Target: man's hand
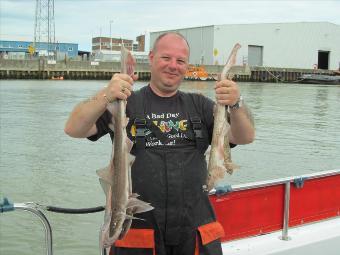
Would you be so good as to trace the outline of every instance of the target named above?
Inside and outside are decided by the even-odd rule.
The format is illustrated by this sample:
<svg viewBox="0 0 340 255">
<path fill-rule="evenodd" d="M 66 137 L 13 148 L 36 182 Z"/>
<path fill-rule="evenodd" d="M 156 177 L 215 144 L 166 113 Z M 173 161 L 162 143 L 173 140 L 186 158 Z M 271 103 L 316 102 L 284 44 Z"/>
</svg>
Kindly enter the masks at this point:
<svg viewBox="0 0 340 255">
<path fill-rule="evenodd" d="M 114 74 L 108 85 L 102 90 L 103 96 L 104 94 L 108 102 L 112 102 L 116 100 L 116 99 L 120 99 L 125 100 L 130 96 L 133 89 L 133 83 L 138 79 L 137 75 L 132 75 L 132 77 L 126 74 L 122 74 L 118 73 Z"/>
<path fill-rule="evenodd" d="M 240 97 L 240 91 L 238 86 L 237 83 L 231 80 L 225 80 L 227 79 L 216 82 L 215 89 L 217 103 L 224 105 L 227 105 L 232 106 L 236 104 Z"/>
</svg>

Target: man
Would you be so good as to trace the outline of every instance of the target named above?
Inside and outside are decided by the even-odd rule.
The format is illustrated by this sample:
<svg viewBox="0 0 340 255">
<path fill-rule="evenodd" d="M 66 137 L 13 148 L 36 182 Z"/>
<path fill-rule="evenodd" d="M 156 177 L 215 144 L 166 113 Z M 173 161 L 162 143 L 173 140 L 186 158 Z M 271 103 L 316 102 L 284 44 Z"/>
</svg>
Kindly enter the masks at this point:
<svg viewBox="0 0 340 255">
<path fill-rule="evenodd" d="M 207 175 L 207 167 L 204 154 L 211 140 L 213 127 L 213 101 L 201 95 L 182 92 L 178 90 L 188 66 L 189 52 L 189 45 L 182 35 L 175 33 L 166 33 L 157 38 L 149 55 L 151 74 L 150 85 L 132 93 L 133 84 L 137 77 L 124 74 L 115 74 L 107 86 L 102 89 L 92 98 L 76 106 L 65 126 L 65 131 L 69 136 L 96 140 L 109 132 L 113 140 L 114 135 L 108 127 L 112 116 L 106 110 L 107 104 L 118 99 L 128 99 L 126 113 L 129 120 L 127 128 L 128 136 L 135 143 L 131 152 L 136 158 L 131 170 L 132 174 L 133 192 L 140 194 L 140 199 L 150 203 L 156 209 L 138 215 L 142 220 L 134 220 L 132 226 L 125 239 L 117 241 L 112 249 L 113 254 L 155 254 L 159 255 L 222 254 L 220 240 L 224 231 L 216 219 L 204 187 Z M 215 89 L 217 102 L 234 107 L 230 111 L 230 123 L 229 138 L 231 144 L 246 144 L 253 141 L 255 132 L 249 110 L 243 105 L 239 107 L 240 91 L 236 83 L 228 79 L 216 83 Z"/>
</svg>

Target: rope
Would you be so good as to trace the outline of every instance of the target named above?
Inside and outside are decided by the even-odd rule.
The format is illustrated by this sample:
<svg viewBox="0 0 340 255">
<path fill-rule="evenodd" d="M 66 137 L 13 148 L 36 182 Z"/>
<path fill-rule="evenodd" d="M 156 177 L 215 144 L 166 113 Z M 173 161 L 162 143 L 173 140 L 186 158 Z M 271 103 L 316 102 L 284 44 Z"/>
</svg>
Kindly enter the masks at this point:
<svg viewBox="0 0 340 255">
<path fill-rule="evenodd" d="M 273 77 L 275 78 L 278 83 L 281 79 L 280 80 L 279 76 L 276 76 L 271 72 L 264 66 L 263 66 L 266 71 Z"/>
</svg>

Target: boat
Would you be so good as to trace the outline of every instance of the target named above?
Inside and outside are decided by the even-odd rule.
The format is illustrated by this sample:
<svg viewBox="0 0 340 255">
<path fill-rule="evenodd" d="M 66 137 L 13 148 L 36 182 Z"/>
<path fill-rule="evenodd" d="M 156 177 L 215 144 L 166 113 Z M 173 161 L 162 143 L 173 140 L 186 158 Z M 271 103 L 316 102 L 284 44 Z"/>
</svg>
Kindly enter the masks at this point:
<svg viewBox="0 0 340 255">
<path fill-rule="evenodd" d="M 62 76 L 53 76 L 52 75 L 51 80 L 64 80 L 64 77 Z"/>
<path fill-rule="evenodd" d="M 209 75 L 207 71 L 205 70 L 204 66 L 193 65 L 189 65 L 188 68 L 188 69 L 185 75 L 185 79 L 188 80 L 199 80 L 203 81 L 210 80 L 215 80 L 215 78 L 213 76 Z"/>
<path fill-rule="evenodd" d="M 338 255 L 340 250 L 340 169 L 336 169 L 298 176 L 236 185 L 228 185 L 216 188 L 208 195 L 215 210 L 217 219 L 224 229 L 224 235 L 221 239 L 223 255 L 263 255 L 267 254 L 276 255 L 298 255 L 302 254 L 315 255 Z M 10 203 L 6 198 L 2 204 L 0 200 L 0 213 L 16 210 L 28 211 L 39 217 L 44 226 L 45 232 L 45 238 L 47 254 L 52 255 L 53 251 L 52 242 L 52 228 L 43 212 L 44 209 L 52 212 L 75 213 L 86 213 L 103 211 L 104 207 L 81 209 L 69 209 L 45 206 L 34 203 Z M 103 249 L 102 254 L 106 254 Z"/>
<path fill-rule="evenodd" d="M 298 83 L 309 84 L 331 84 L 340 85 L 340 76 L 334 75 L 316 74 L 302 74 L 299 78 Z"/>
</svg>

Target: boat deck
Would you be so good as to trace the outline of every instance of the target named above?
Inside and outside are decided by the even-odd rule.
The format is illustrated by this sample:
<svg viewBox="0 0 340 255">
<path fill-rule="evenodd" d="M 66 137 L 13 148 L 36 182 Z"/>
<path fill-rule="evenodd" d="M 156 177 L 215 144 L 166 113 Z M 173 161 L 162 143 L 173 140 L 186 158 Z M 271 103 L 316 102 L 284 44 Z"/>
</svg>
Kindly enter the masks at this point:
<svg viewBox="0 0 340 255">
<path fill-rule="evenodd" d="M 291 240 L 285 241 L 280 239 L 281 235 L 281 231 L 277 231 L 272 233 L 233 241 L 222 243 L 223 255 L 250 255 L 259 254 L 263 255 L 267 254 L 278 255 L 302 255 L 306 254 L 311 255 L 340 255 L 340 217 L 336 217 L 336 218 L 310 224 L 304 225 L 290 229 L 289 234 L 289 239 Z"/>
</svg>

